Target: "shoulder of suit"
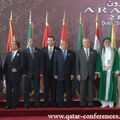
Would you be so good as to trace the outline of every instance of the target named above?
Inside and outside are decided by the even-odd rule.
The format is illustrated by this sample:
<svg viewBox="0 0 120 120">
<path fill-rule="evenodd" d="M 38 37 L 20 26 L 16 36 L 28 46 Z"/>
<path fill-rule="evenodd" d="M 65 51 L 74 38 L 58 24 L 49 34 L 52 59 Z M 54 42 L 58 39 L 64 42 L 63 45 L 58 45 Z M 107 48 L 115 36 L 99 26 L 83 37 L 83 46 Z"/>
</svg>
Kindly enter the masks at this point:
<svg viewBox="0 0 120 120">
<path fill-rule="evenodd" d="M 17 53 L 23 54 L 24 53 L 20 50 L 19 49 Z"/>
<path fill-rule="evenodd" d="M 62 50 L 58 47 L 54 47 L 54 51 L 56 52 L 60 50 L 60 51 Z"/>
<path fill-rule="evenodd" d="M 92 48 L 90 48 L 90 51 L 94 52 L 98 52 Z"/>
<path fill-rule="evenodd" d="M 60 48 L 55 46 L 54 45 L 54 49 L 59 50 L 60 50 Z"/>
<path fill-rule="evenodd" d="M 20 50 L 18 50 L 17 53 L 22 53 L 22 51 Z"/>
<path fill-rule="evenodd" d="M 42 50 L 40 48 L 36 47 L 35 46 L 35 50 Z"/>
<path fill-rule="evenodd" d="M 57 52 L 58 54 L 62 52 L 62 49 L 56 49 L 54 50 L 56 54 Z"/>
<path fill-rule="evenodd" d="M 44 47 L 40 50 L 44 50 L 48 49 L 48 46 Z"/>
<path fill-rule="evenodd" d="M 80 52 L 80 53 L 84 51 L 84 48 L 82 48 L 76 52 Z"/>
<path fill-rule="evenodd" d="M 21 51 L 24 52 L 26 51 L 29 50 L 29 48 L 25 48 Z"/>
</svg>

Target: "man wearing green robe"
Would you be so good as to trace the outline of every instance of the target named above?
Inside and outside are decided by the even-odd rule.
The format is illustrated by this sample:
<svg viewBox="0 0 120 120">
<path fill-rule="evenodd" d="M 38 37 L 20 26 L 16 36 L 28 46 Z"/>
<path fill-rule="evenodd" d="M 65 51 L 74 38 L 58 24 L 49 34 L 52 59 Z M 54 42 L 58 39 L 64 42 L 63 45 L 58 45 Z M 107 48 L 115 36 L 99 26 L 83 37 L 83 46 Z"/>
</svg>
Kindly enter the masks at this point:
<svg viewBox="0 0 120 120">
<path fill-rule="evenodd" d="M 100 78 L 99 96 L 99 101 L 100 99 L 102 106 L 100 107 L 113 107 L 115 102 L 116 102 L 117 98 L 116 94 L 117 90 L 116 85 L 117 87 L 116 82 L 116 76 L 119 72 L 119 55 L 117 50 L 111 47 L 111 39 L 109 37 L 105 37 L 107 38 L 104 38 L 103 43 L 103 47 L 98 54 L 97 60 L 97 64 L 96 67 L 97 65 L 96 71 L 98 74 Z"/>
</svg>

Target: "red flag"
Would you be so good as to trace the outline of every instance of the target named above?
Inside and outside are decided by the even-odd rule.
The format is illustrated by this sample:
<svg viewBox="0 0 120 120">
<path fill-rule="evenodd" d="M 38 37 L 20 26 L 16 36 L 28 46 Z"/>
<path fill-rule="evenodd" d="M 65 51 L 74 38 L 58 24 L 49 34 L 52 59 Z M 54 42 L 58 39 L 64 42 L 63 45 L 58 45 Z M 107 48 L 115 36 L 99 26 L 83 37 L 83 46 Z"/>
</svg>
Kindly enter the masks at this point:
<svg viewBox="0 0 120 120">
<path fill-rule="evenodd" d="M 98 13 L 96 16 L 96 29 L 95 38 L 94 45 L 94 49 L 97 50 L 98 53 L 101 47 L 100 36 L 100 34 L 98 22 Z"/>
<path fill-rule="evenodd" d="M 43 36 L 42 47 L 46 47 L 47 45 L 47 41 L 48 37 L 50 34 L 50 28 L 48 22 L 48 15 L 46 11 L 46 24 L 44 34 Z"/>
<path fill-rule="evenodd" d="M 67 33 L 65 21 L 65 14 L 64 12 L 63 23 L 63 24 L 61 36 L 61 41 L 65 42 L 66 40 L 67 42 Z"/>
<path fill-rule="evenodd" d="M 11 12 L 9 26 L 9 31 L 7 45 L 6 52 L 9 52 L 11 49 L 11 42 L 14 41 L 15 41 L 15 37 L 13 28 L 12 15 L 12 10 Z"/>
</svg>

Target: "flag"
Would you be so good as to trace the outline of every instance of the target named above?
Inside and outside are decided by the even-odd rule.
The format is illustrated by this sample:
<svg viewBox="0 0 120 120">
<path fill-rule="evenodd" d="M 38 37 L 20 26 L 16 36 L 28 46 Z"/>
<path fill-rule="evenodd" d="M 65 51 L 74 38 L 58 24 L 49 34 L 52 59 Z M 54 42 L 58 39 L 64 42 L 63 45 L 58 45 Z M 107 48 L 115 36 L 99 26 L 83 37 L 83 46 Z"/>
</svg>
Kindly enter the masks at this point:
<svg viewBox="0 0 120 120">
<path fill-rule="evenodd" d="M 83 29 L 82 16 L 80 12 L 80 17 L 79 24 L 78 33 L 77 46 L 76 44 L 77 50 L 80 50 L 82 48 L 83 34 Z M 80 81 L 77 80 L 76 83 L 76 92 L 77 96 L 80 96 Z"/>
<path fill-rule="evenodd" d="M 99 51 L 101 46 L 100 39 L 100 34 L 98 22 L 98 12 L 96 15 L 96 28 L 95 37 L 94 44 L 94 48 L 98 53 Z"/>
<path fill-rule="evenodd" d="M 66 42 L 67 40 L 67 33 L 65 20 L 65 13 L 64 11 L 63 22 L 62 31 L 61 36 L 61 40 L 62 42 Z"/>
<path fill-rule="evenodd" d="M 15 38 L 13 26 L 12 15 L 12 10 L 11 12 L 9 26 L 9 31 L 8 36 L 7 45 L 6 52 L 12 51 L 11 50 L 11 42 L 16 40 L 15 39 Z"/>
<path fill-rule="evenodd" d="M 83 34 L 83 25 L 81 16 L 81 12 L 80 14 L 80 18 L 79 23 L 78 33 L 77 46 L 77 50 L 80 50 L 82 47 Z"/>
<path fill-rule="evenodd" d="M 31 12 L 30 10 L 29 21 L 28 31 L 27 38 L 27 47 L 29 47 L 29 41 L 32 37 L 33 39 L 33 24 L 32 19 Z"/>
<path fill-rule="evenodd" d="M 33 25 L 31 12 L 30 10 L 29 21 L 29 23 L 27 37 L 27 49 L 29 47 L 30 39 L 33 38 Z M 30 95 L 31 97 L 34 93 L 34 91 L 33 88 L 34 90 L 33 84 L 34 82 L 32 78 L 31 81 L 31 91 Z"/>
<path fill-rule="evenodd" d="M 46 47 L 47 45 L 47 41 L 48 37 L 50 34 L 50 28 L 48 22 L 48 13 L 46 11 L 46 20 L 45 18 L 46 24 L 43 37 L 42 46 L 42 47 Z"/>
<path fill-rule="evenodd" d="M 111 44 L 111 47 L 116 48 L 117 48 L 116 40 L 115 35 L 115 28 L 113 19 L 112 17 L 112 21 L 110 31 Z"/>
</svg>

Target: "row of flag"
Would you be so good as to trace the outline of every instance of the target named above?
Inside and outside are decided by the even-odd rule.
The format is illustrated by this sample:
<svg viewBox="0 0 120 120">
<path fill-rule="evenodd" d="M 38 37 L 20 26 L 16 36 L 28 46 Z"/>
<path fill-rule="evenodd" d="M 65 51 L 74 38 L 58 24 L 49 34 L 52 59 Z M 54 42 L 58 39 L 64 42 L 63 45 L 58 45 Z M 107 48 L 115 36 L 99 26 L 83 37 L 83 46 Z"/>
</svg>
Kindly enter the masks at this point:
<svg viewBox="0 0 120 120">
<path fill-rule="evenodd" d="M 96 15 L 96 28 L 95 33 L 94 48 L 95 50 L 99 51 L 102 46 L 102 44 L 100 38 L 100 31 L 98 19 L 98 12 Z M 6 52 L 9 52 L 10 50 L 11 42 L 15 40 L 15 36 L 13 27 L 12 12 L 11 10 L 11 12 L 9 24 L 9 31 L 8 36 L 7 47 Z M 82 16 L 80 12 L 80 18 L 79 23 L 78 34 L 77 47 L 76 45 L 77 50 L 81 49 L 82 47 L 82 40 L 84 36 L 83 29 L 83 27 Z M 48 21 L 48 14 L 46 11 L 45 26 L 44 34 L 43 36 L 42 47 L 46 47 L 47 45 L 47 39 L 50 34 L 50 27 Z M 110 30 L 110 36 L 109 36 L 111 39 L 111 45 L 114 49 L 115 48 L 117 47 L 116 43 L 115 34 L 114 22 L 113 19 L 111 19 L 112 25 L 111 23 Z M 27 47 L 29 47 L 29 42 L 30 38 L 33 38 L 33 24 L 32 19 L 31 12 L 30 10 L 29 21 L 28 31 L 27 38 Z M 63 22 L 61 37 L 61 41 L 66 41 L 67 39 L 67 33 L 66 24 L 65 17 L 65 13 L 64 11 Z"/>
</svg>

